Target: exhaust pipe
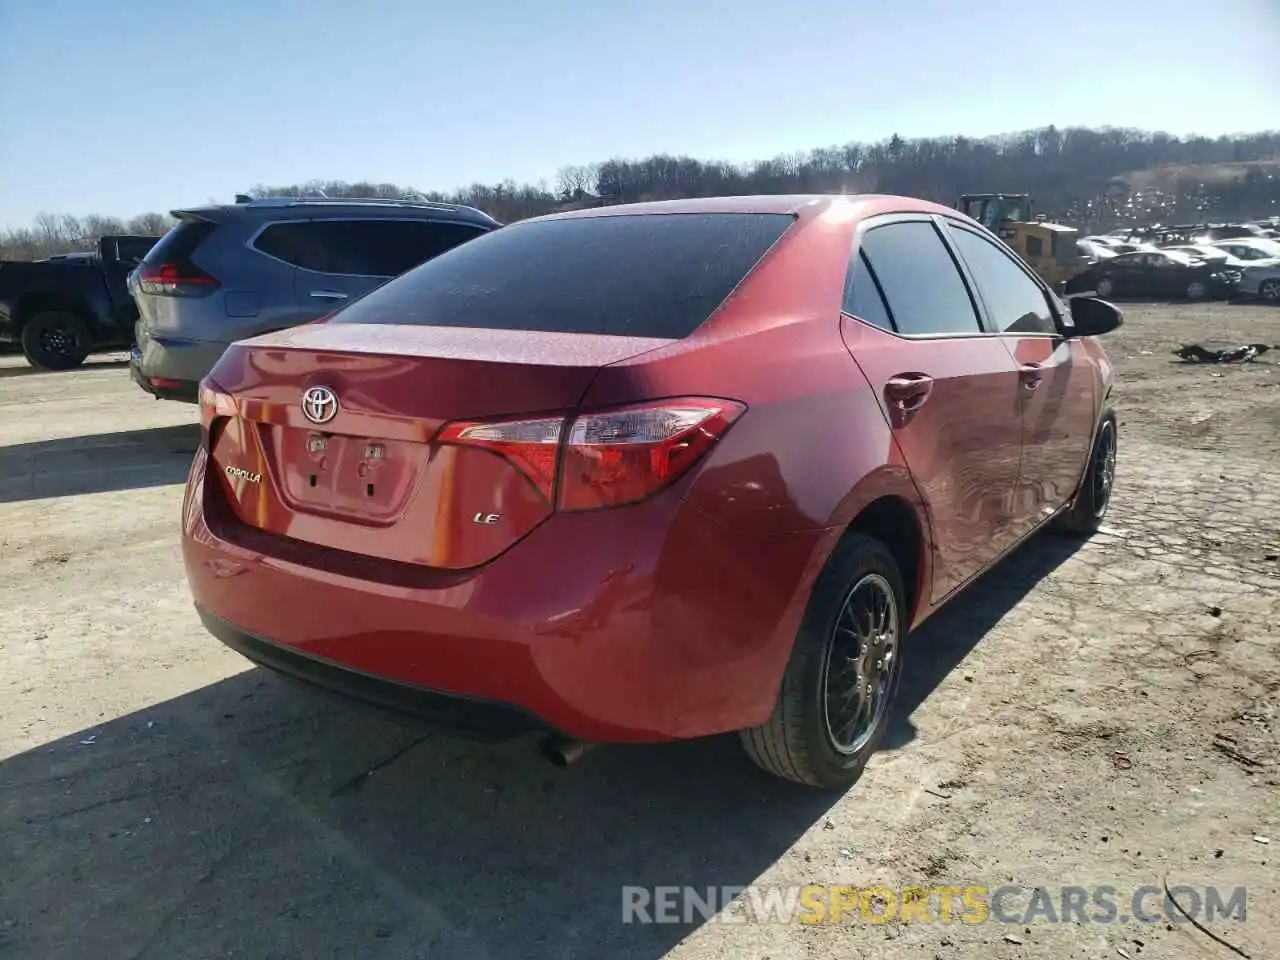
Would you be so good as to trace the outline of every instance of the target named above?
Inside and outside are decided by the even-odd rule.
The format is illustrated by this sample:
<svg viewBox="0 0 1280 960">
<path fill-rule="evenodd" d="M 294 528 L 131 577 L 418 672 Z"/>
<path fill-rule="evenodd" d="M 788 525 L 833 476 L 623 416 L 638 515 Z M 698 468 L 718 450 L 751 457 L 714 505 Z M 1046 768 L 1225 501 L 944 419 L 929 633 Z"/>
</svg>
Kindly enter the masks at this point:
<svg viewBox="0 0 1280 960">
<path fill-rule="evenodd" d="M 559 735 L 555 735 L 544 738 L 540 743 L 540 752 L 554 766 L 563 769 L 578 761 L 585 753 L 594 748 L 597 744 Z"/>
</svg>

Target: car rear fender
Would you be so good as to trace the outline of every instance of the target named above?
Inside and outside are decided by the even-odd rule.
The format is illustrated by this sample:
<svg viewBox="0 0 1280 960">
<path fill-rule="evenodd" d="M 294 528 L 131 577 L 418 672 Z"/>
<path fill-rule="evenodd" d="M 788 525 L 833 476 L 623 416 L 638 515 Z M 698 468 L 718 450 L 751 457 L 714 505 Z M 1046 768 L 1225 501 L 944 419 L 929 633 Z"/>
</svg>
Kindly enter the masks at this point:
<svg viewBox="0 0 1280 960">
<path fill-rule="evenodd" d="M 934 537 L 932 520 L 928 508 L 906 466 L 898 456 L 898 462 L 890 462 L 869 472 L 858 481 L 833 512 L 830 526 L 843 531 L 857 530 L 875 537 L 887 546 L 898 561 L 909 594 L 908 601 L 913 626 L 927 614 L 927 605 L 915 602 L 917 598 L 930 596 L 933 572 Z M 909 518 L 912 529 L 899 529 L 900 524 Z M 836 540 L 827 548 L 834 551 Z"/>
</svg>

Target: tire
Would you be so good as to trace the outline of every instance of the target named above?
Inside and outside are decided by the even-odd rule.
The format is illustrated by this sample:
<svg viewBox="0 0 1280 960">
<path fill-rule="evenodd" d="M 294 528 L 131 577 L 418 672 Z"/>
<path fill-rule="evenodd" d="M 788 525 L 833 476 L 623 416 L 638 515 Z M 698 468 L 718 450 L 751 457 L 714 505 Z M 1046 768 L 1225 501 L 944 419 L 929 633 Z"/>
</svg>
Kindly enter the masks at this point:
<svg viewBox="0 0 1280 960">
<path fill-rule="evenodd" d="M 1105 298 L 1113 294 L 1114 286 L 1112 279 L 1104 276 L 1098 280 L 1094 290 L 1099 298 Z"/>
<path fill-rule="evenodd" d="M 1117 420 L 1113 409 L 1109 408 L 1103 414 L 1090 456 L 1089 464 L 1072 508 L 1060 516 L 1057 526 L 1062 532 L 1078 536 L 1088 537 L 1097 532 L 1109 511 L 1114 481 L 1118 433 Z"/>
<path fill-rule="evenodd" d="M 21 334 L 21 343 L 24 355 L 31 366 L 49 370 L 66 370 L 80 366 L 88 356 L 91 340 L 91 331 L 75 314 L 58 311 L 49 311 L 37 314 L 24 324 Z"/>
<path fill-rule="evenodd" d="M 1187 286 L 1186 295 L 1188 300 L 1196 301 L 1204 299 L 1208 294 L 1208 286 L 1202 282 L 1194 281 Z"/>
<path fill-rule="evenodd" d="M 891 554 L 878 540 L 855 533 L 845 535 L 820 575 L 801 624 L 772 715 L 760 726 L 739 732 L 746 753 L 762 769 L 777 776 L 820 788 L 847 788 L 856 782 L 887 731 L 900 680 L 907 613 L 901 573 Z M 859 704 L 870 714 L 863 731 L 855 727 L 842 741 L 830 732 L 834 723 L 839 728 L 839 715 L 831 716 L 827 694 L 830 657 L 846 670 L 873 670 L 877 695 L 869 706 L 859 698 Z M 836 629 L 838 623 L 853 623 L 878 596 L 884 605 L 885 642 L 858 645 L 853 631 Z M 860 668 L 840 654 L 862 652 Z"/>
<path fill-rule="evenodd" d="M 1264 281 L 1260 284 L 1258 294 L 1260 299 L 1265 302 L 1275 304 L 1280 302 L 1280 280 L 1274 279 Z"/>
</svg>

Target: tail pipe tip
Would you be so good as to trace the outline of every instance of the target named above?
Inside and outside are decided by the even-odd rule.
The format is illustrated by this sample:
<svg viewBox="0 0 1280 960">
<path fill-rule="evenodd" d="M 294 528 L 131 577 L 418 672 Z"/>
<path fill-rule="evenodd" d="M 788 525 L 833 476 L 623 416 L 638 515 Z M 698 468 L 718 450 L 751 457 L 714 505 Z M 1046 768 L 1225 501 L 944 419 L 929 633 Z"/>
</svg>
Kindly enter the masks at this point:
<svg viewBox="0 0 1280 960">
<path fill-rule="evenodd" d="M 551 736 L 542 740 L 540 744 L 540 750 L 543 756 L 553 765 L 560 768 L 566 768 L 580 760 L 588 751 L 594 748 L 597 744 L 561 736 Z"/>
</svg>

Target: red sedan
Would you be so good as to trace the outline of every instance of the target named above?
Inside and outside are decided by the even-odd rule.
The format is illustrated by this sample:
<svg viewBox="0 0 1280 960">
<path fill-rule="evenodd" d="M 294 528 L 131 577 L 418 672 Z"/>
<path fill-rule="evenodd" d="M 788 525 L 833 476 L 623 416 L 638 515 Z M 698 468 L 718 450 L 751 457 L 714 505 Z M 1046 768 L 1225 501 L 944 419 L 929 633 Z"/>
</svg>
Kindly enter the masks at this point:
<svg viewBox="0 0 1280 960">
<path fill-rule="evenodd" d="M 493 738 L 542 730 L 549 755 L 572 758 L 588 743 L 658 741 L 738 731 L 750 757 L 770 772 L 818 787 L 852 784 L 885 731 L 901 670 L 903 636 L 1014 547 L 1051 522 L 1087 535 L 1107 512 L 1117 450 L 1111 367 L 1095 337 L 1120 325 L 1120 312 L 1100 299 L 1059 300 L 992 234 L 951 208 L 887 196 L 765 196 L 648 203 L 566 213 L 509 225 L 433 259 L 319 322 L 241 342 L 229 349 L 200 389 L 205 439 L 192 466 L 184 506 L 184 559 L 194 599 L 208 630 L 254 662 L 366 702 Z"/>
</svg>

